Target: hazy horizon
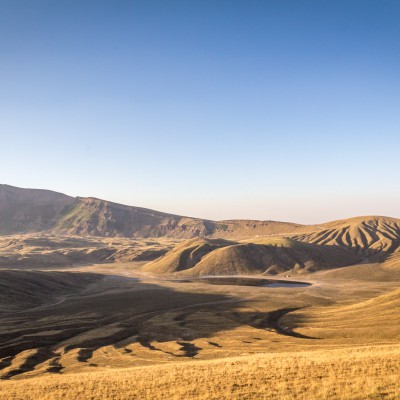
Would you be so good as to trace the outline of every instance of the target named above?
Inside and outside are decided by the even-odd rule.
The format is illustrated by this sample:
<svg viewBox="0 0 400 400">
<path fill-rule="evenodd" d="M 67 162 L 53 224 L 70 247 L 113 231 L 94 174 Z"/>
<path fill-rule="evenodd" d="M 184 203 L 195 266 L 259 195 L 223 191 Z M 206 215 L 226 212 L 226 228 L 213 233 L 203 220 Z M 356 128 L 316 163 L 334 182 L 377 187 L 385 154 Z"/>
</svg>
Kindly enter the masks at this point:
<svg viewBox="0 0 400 400">
<path fill-rule="evenodd" d="M 162 1 L 6 1 L 0 3 L 1 88 L 0 103 L 1 181 L 12 186 L 53 190 L 75 196 L 92 196 L 124 204 L 212 220 L 233 219 L 277 220 L 311 224 L 363 215 L 383 215 L 400 217 L 400 189 L 395 180 L 400 168 L 400 113 L 399 23 L 400 5 L 397 1 L 338 1 L 334 2 L 302 1 L 265 2 L 257 1 L 212 2 Z"/>
</svg>

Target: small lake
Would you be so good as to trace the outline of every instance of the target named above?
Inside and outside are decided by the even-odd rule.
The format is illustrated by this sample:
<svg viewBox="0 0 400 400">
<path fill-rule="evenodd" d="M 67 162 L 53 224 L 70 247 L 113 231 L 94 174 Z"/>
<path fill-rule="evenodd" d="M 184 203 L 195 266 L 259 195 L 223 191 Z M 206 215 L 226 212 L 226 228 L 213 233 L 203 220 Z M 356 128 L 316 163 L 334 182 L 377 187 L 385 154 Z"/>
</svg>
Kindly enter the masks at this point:
<svg viewBox="0 0 400 400">
<path fill-rule="evenodd" d="M 231 276 L 218 277 L 212 276 L 206 276 L 193 280 L 215 285 L 227 285 L 250 286 L 254 286 L 272 288 L 292 288 L 307 287 L 311 285 L 310 283 L 304 282 L 283 280 L 258 278 L 254 278 Z"/>
</svg>

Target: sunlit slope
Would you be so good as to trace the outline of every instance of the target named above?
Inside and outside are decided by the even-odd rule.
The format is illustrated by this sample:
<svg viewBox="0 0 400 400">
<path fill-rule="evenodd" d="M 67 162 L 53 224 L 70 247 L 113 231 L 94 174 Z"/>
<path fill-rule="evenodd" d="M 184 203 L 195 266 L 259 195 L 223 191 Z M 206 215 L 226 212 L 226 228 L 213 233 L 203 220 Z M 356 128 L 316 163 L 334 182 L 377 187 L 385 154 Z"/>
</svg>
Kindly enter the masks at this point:
<svg viewBox="0 0 400 400">
<path fill-rule="evenodd" d="M 391 254 L 388 255 L 385 260 L 382 264 L 382 267 L 389 270 L 400 270 L 400 252 L 398 248 L 396 251 Z"/>
<path fill-rule="evenodd" d="M 234 244 L 231 242 L 221 239 L 211 239 L 197 238 L 183 242 L 177 245 L 171 250 L 164 255 L 154 261 L 147 264 L 143 269 L 148 272 L 157 273 L 171 273 L 189 269 L 195 266 L 201 259 L 214 250 L 223 247 Z"/>
<path fill-rule="evenodd" d="M 355 340 L 359 343 L 374 341 L 395 341 L 400 339 L 400 290 L 396 290 L 386 294 L 352 305 L 331 307 L 327 309 L 319 308 L 312 308 L 303 310 L 298 312 L 298 319 L 295 312 L 289 317 L 284 317 L 283 320 L 287 325 L 294 327 L 299 332 L 306 335 L 323 339 L 338 339 Z"/>
<path fill-rule="evenodd" d="M 400 251 L 400 220 L 395 218 L 383 217 L 373 217 L 361 217 L 331 222 L 316 226 L 316 231 L 292 236 L 293 239 L 318 245 L 329 246 L 335 246 L 350 249 L 360 256 L 366 257 L 378 255 L 383 258 L 393 252 Z"/>
<path fill-rule="evenodd" d="M 219 240 L 200 239 L 188 241 L 181 243 L 162 257 L 146 265 L 144 270 L 157 273 L 166 273 L 184 271 L 188 274 L 197 275 L 220 275 L 243 274 L 254 274 L 258 273 L 275 274 L 288 271 L 296 273 L 301 272 L 311 272 L 323 269 L 334 268 L 359 262 L 360 258 L 347 250 L 313 245 L 283 238 L 268 238 L 266 239 L 257 239 L 255 243 L 251 242 L 236 243 Z"/>
<path fill-rule="evenodd" d="M 399 398 L 400 350 L 399 345 L 391 345 L 302 352 L 270 353 L 208 361 L 187 362 L 126 369 L 109 369 L 105 371 L 74 374 L 60 374 L 30 379 L 6 381 L 0 385 L 0 397 L 5 400 L 106 399 L 122 400 L 141 399 L 247 399 L 271 399 L 275 400 L 316 399 L 334 400 L 341 399 L 355 400 L 366 399 L 381 399 L 394 400 Z"/>
</svg>

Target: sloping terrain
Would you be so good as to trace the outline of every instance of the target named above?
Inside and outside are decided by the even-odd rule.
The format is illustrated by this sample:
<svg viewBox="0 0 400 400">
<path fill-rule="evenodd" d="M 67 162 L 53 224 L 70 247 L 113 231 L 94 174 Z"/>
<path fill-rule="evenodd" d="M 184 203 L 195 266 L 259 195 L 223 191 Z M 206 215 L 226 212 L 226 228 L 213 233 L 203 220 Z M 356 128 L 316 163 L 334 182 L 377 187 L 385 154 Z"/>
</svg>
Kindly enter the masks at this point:
<svg viewBox="0 0 400 400">
<path fill-rule="evenodd" d="M 201 219 L 179 216 L 142 208 L 123 205 L 93 198 L 72 197 L 46 190 L 26 189 L 18 188 L 7 185 L 0 185 L 0 234 L 5 235 L 19 233 L 44 232 L 50 232 L 58 234 L 83 235 L 109 237 L 137 237 L 141 238 L 166 236 L 180 238 L 189 238 L 209 235 L 213 230 L 216 223 Z"/>
<path fill-rule="evenodd" d="M 0 397 L 5 400 L 16 400 L 102 399 L 126 400 L 150 398 L 155 400 L 174 399 L 269 399 L 274 400 L 317 399 L 332 400 L 345 399 L 349 400 L 376 399 L 397 400 L 400 395 L 398 383 L 400 374 L 400 348 L 397 344 L 389 346 L 349 347 L 328 350 L 270 353 L 224 358 L 218 360 L 165 364 L 145 367 L 107 370 L 99 372 L 47 376 L 16 381 L 6 381 L 0 387 Z"/>
<path fill-rule="evenodd" d="M 117 238 L 174 238 L 179 239 L 208 238 L 200 244 L 192 244 L 194 249 L 179 247 L 174 253 L 147 268 L 154 272 L 174 272 L 192 268 L 202 260 L 195 273 L 228 273 L 228 271 L 242 273 L 279 273 L 287 271 L 314 271 L 318 269 L 332 268 L 358 262 L 380 262 L 388 260 L 388 266 L 397 265 L 396 254 L 400 252 L 400 219 L 385 217 L 360 217 L 315 225 L 303 225 L 283 222 L 242 220 L 215 221 L 174 215 L 143 208 L 128 206 L 94 198 L 75 198 L 51 191 L 15 188 L 7 185 L 0 185 L 0 235 L 30 232 L 39 232 L 43 235 L 63 236 L 68 235 L 90 237 Z M 0 257 L 0 265 L 18 266 L 25 263 L 35 266 L 40 264 L 57 265 L 79 262 L 130 261 L 136 260 L 138 246 L 133 245 L 134 250 L 96 244 L 76 251 L 55 249 L 51 251 L 31 252 L 27 259 L 21 253 L 14 265 L 5 248 Z M 228 246 L 225 241 L 211 242 L 222 239 L 234 241 L 249 241 L 245 243 L 229 243 L 236 246 L 214 253 L 216 248 Z M 157 253 L 149 249 L 149 253 L 143 253 L 142 260 L 151 260 L 163 254 L 163 250 Z M 193 259 L 189 257 L 189 264 L 177 260 L 194 251 L 195 255 Z M 274 237 L 282 238 L 280 244 L 267 242 Z M 350 257 L 348 251 L 354 252 L 355 257 Z M 210 255 L 206 262 L 206 252 Z"/>
<path fill-rule="evenodd" d="M 74 198 L 63 194 L 47 190 L 27 189 L 22 189 L 7 185 L 0 185 L 0 234 L 10 234 L 42 231 L 52 228 L 56 222 L 60 214 L 66 207 L 74 202 Z"/>
<path fill-rule="evenodd" d="M 323 339 L 334 338 L 356 338 L 360 343 L 364 341 L 368 342 L 374 340 L 400 340 L 400 332 L 399 328 L 400 324 L 400 290 L 394 290 L 394 291 L 378 296 L 369 300 L 350 305 L 330 307 L 328 308 L 317 308 L 302 311 L 301 318 L 296 319 L 296 313 L 291 314 L 290 319 L 283 317 L 283 322 L 290 326 L 295 326 L 297 331 L 303 334 Z"/>
<path fill-rule="evenodd" d="M 210 221 L 173 215 L 142 208 L 127 206 L 98 199 L 92 198 L 77 198 L 74 203 L 65 209 L 60 217 L 54 227 L 54 231 L 69 234 L 90 235 L 94 236 L 151 237 L 169 236 L 179 238 L 188 238 L 201 236 L 205 236 L 210 233 L 213 228 L 213 223 Z"/>
<path fill-rule="evenodd" d="M 395 218 L 383 217 L 359 217 L 317 225 L 315 231 L 297 235 L 291 236 L 294 240 L 325 246 L 335 246 L 349 249 L 353 251 L 357 254 L 364 257 L 378 256 L 377 259 L 384 259 L 388 254 L 400 251 L 400 220 Z"/>
<path fill-rule="evenodd" d="M 167 253 L 159 258 L 148 264 L 142 269 L 145 271 L 155 273 L 170 273 L 185 270 L 192 268 L 205 256 L 216 249 L 231 245 L 235 243 L 220 239 L 208 239 L 200 238 L 186 241 L 177 245 Z"/>
<path fill-rule="evenodd" d="M 313 245 L 283 238 L 270 238 L 239 243 L 218 240 L 202 239 L 192 240 L 181 243 L 160 258 L 146 265 L 143 270 L 156 273 L 168 273 L 182 271 L 192 275 L 221 275 L 244 274 L 275 274 L 289 271 L 294 273 L 305 272 L 312 272 L 323 269 L 335 268 L 360 262 L 360 258 L 346 249 Z"/>
<path fill-rule="evenodd" d="M 383 267 L 389 269 L 396 270 L 400 270 L 400 252 L 398 251 L 396 251 L 396 252 L 388 256 L 384 262 L 382 264 Z"/>
<path fill-rule="evenodd" d="M 215 251 L 203 259 L 192 269 L 189 272 L 196 275 L 212 275 L 251 274 L 259 273 L 264 274 L 274 274 L 287 272 L 292 273 L 314 272 L 319 270 L 339 267 L 353 264 L 359 262 L 359 258 L 354 256 L 348 252 L 337 249 L 333 249 L 305 244 L 298 243 L 289 239 L 278 239 L 263 243 L 242 243 Z"/>
<path fill-rule="evenodd" d="M 100 275 L 85 273 L 61 272 L 25 271 L 10 270 L 0 271 L 0 312 L 22 310 L 30 309 L 51 303 L 61 296 L 77 293 L 85 288 L 90 284 L 98 281 L 101 277 Z"/>
</svg>

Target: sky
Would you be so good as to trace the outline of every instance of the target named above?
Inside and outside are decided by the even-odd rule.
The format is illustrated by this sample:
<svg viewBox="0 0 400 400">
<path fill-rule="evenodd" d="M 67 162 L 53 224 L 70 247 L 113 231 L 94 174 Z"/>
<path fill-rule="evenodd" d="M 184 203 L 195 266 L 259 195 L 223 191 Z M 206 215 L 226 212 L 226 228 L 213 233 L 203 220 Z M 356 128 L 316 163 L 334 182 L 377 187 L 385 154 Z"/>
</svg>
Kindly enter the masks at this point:
<svg viewBox="0 0 400 400">
<path fill-rule="evenodd" d="M 362 215 L 400 216 L 400 4 L 398 0 L 218 0 L 159 0 L 0 0 L 0 182 L 21 187 L 49 189 L 76 196 L 90 196 L 182 215 L 215 219 L 242 218 L 314 223 Z"/>
</svg>

